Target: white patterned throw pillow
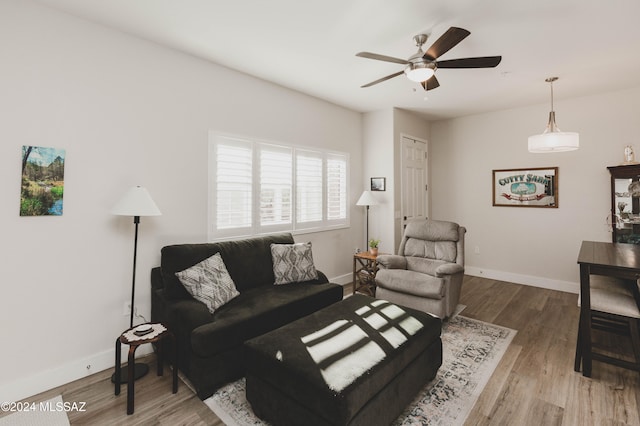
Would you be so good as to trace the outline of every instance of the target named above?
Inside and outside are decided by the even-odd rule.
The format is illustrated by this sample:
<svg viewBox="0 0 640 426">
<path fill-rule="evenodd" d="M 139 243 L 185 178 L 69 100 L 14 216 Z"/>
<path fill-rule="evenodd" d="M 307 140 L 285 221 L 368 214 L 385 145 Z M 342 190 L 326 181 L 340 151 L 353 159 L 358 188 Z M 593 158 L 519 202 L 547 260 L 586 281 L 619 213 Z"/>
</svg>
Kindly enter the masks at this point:
<svg viewBox="0 0 640 426">
<path fill-rule="evenodd" d="M 271 244 L 272 259 L 276 285 L 307 281 L 317 279 L 318 275 L 313 262 L 311 242 L 306 243 L 288 244 Z"/>
<path fill-rule="evenodd" d="M 217 253 L 212 256 L 189 268 L 175 274 L 192 297 L 206 305 L 211 314 L 217 309 L 240 294 L 237 290 L 235 284 L 229 274 L 220 254 Z"/>
</svg>

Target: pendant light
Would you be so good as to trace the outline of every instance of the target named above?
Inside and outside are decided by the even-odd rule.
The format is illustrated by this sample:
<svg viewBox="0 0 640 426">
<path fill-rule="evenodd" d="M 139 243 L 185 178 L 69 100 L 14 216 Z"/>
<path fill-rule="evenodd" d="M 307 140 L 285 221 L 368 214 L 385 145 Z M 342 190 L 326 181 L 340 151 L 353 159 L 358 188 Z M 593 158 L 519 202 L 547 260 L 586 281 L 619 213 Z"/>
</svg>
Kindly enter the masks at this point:
<svg viewBox="0 0 640 426">
<path fill-rule="evenodd" d="M 579 134 L 575 132 L 562 132 L 557 126 L 555 120 L 555 112 L 553 106 L 553 82 L 557 81 L 559 77 L 551 77 L 544 80 L 550 84 L 551 90 L 551 110 L 549 114 L 549 121 L 545 130 L 542 134 L 531 136 L 528 139 L 528 151 L 534 153 L 544 153 L 570 151 L 575 150 L 579 148 Z"/>
</svg>

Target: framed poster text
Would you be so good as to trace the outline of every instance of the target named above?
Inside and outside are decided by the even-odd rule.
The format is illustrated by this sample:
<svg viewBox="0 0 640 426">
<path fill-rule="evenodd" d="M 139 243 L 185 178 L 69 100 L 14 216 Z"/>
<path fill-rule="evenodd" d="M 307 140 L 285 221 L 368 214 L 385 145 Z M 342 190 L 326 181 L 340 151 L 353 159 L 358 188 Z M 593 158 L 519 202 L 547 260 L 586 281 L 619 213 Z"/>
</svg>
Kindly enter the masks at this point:
<svg viewBox="0 0 640 426">
<path fill-rule="evenodd" d="M 546 168 L 512 169 L 493 170 L 492 176 L 493 194 L 493 206 L 525 207 L 558 208 L 558 167 L 548 167 Z"/>
</svg>

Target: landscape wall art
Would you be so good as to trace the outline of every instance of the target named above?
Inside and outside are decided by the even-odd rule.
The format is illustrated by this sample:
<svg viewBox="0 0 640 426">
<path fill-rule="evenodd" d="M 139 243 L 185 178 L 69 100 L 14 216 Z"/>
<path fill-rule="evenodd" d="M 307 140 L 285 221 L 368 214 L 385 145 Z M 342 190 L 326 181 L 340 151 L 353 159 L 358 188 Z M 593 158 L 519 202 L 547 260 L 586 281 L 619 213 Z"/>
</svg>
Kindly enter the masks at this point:
<svg viewBox="0 0 640 426">
<path fill-rule="evenodd" d="M 60 216 L 63 212 L 64 178 L 65 150 L 56 148 L 33 146 L 22 146 L 22 168 L 21 185 L 20 216 Z"/>
</svg>

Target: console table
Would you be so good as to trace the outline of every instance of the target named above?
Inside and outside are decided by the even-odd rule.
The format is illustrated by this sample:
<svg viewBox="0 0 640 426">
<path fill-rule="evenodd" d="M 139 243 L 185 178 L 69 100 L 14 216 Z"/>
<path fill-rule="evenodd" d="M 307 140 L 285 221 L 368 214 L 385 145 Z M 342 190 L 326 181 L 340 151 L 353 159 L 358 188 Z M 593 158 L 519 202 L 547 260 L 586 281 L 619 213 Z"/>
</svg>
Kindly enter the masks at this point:
<svg viewBox="0 0 640 426">
<path fill-rule="evenodd" d="M 580 315 L 579 336 L 582 358 L 582 371 L 584 376 L 591 377 L 592 365 L 592 356 L 590 286 L 590 275 L 603 275 L 632 280 L 640 279 L 640 246 L 634 244 L 601 242 L 583 241 L 579 252 L 578 261 L 580 269 L 580 298 L 581 306 Z M 576 356 L 575 371 L 579 371 L 580 361 Z M 637 288 L 634 293 L 636 301 L 640 304 Z"/>
<path fill-rule="evenodd" d="M 374 255 L 367 251 L 354 254 L 353 261 L 353 295 L 358 291 L 370 296 L 375 296 L 376 285 L 375 284 L 375 276 L 378 270 L 377 259 L 378 255 L 382 255 L 384 253 L 381 253 Z"/>
</svg>

